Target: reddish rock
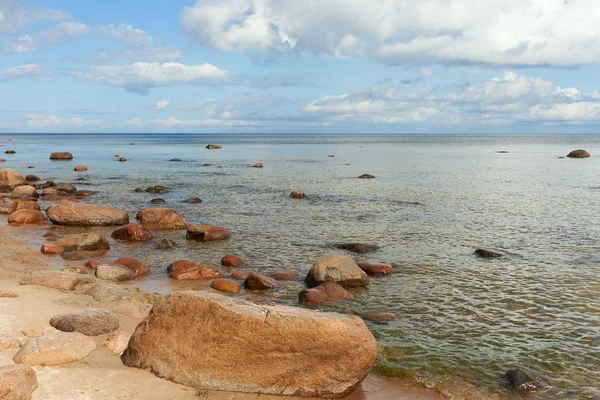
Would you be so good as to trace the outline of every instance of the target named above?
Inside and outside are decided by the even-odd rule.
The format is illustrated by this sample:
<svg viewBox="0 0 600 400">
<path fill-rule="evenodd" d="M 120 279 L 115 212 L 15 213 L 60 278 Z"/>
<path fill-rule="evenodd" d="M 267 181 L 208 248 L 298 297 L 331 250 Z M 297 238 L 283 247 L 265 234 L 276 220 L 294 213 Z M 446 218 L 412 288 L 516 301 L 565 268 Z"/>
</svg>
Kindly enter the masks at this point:
<svg viewBox="0 0 600 400">
<path fill-rule="evenodd" d="M 263 168 L 264 166 L 262 162 L 258 162 L 260 163 L 257 163 L 251 166 L 254 168 Z"/>
<path fill-rule="evenodd" d="M 310 289 L 306 288 L 299 293 L 299 302 L 307 306 L 318 306 L 330 304 L 337 302 L 349 300 L 353 298 L 353 295 L 341 286 L 331 281 Z"/>
<path fill-rule="evenodd" d="M 235 271 L 231 273 L 231 278 L 241 280 L 245 280 L 250 274 L 250 272 L 244 271 Z"/>
<path fill-rule="evenodd" d="M 50 159 L 53 160 L 71 160 L 73 159 L 73 155 L 69 152 L 54 152 L 50 154 Z"/>
<path fill-rule="evenodd" d="M 214 144 L 209 144 L 204 148 L 209 149 L 221 149 L 222 147 L 222 146 Z"/>
<path fill-rule="evenodd" d="M 374 179 L 375 177 L 375 176 L 368 174 L 364 174 L 358 177 L 360 179 Z"/>
<path fill-rule="evenodd" d="M 285 269 L 287 270 L 282 270 L 272 273 L 271 275 L 274 279 L 282 281 L 289 280 L 295 280 L 297 279 L 299 275 L 299 271 L 292 269 Z"/>
<path fill-rule="evenodd" d="M 20 200 L 16 200 L 11 204 L 12 205 L 8 208 L 10 212 L 11 213 L 21 210 L 34 210 L 41 211 L 41 207 L 40 206 L 36 201 Z"/>
<path fill-rule="evenodd" d="M 231 233 L 227 229 L 209 225 L 194 225 L 189 227 L 186 234 L 186 238 L 189 240 L 206 241 L 225 240 L 231 238 Z"/>
<path fill-rule="evenodd" d="M 587 151 L 579 149 L 580 150 L 575 150 L 570 152 L 567 156 L 569 158 L 586 158 L 590 157 L 590 155 Z"/>
<path fill-rule="evenodd" d="M 184 260 L 180 260 L 169 265 L 168 270 L 170 277 L 177 280 L 200 280 L 216 278 L 222 278 L 223 274 L 218 271 L 203 265 Z"/>
<path fill-rule="evenodd" d="M 6 160 L 2 158 L 0 158 L 0 163 L 3 162 L 7 161 Z"/>
<path fill-rule="evenodd" d="M 19 296 L 15 293 L 10 291 L 6 291 L 0 290 L 0 298 L 16 298 Z"/>
<path fill-rule="evenodd" d="M 53 223 L 58 225 L 75 226 L 106 226 L 123 225 L 129 223 L 129 217 L 127 212 L 120 209 L 91 204 L 85 204 L 68 201 L 59 201 L 48 208 L 47 212 L 48 216 Z"/>
<path fill-rule="evenodd" d="M 300 199 L 305 198 L 305 193 L 300 191 L 293 191 L 289 196 L 290 198 L 295 199 Z"/>
<path fill-rule="evenodd" d="M 77 165 L 74 169 L 74 171 L 79 172 L 84 172 L 88 170 L 88 168 L 84 165 Z"/>
<path fill-rule="evenodd" d="M 96 269 L 98 266 L 102 264 L 100 261 L 94 260 L 90 260 L 86 262 L 85 266 L 92 269 Z"/>
<path fill-rule="evenodd" d="M 0 169 L 0 186 L 9 186 L 13 188 L 17 186 L 25 184 L 26 182 L 25 178 L 17 172 L 10 169 Z"/>
<path fill-rule="evenodd" d="M 226 279 L 217 279 L 212 282 L 211 287 L 216 290 L 229 293 L 239 293 L 241 289 L 241 285 L 237 282 L 232 280 Z"/>
<path fill-rule="evenodd" d="M 392 266 L 384 263 L 370 262 L 366 260 L 357 260 L 356 262 L 359 267 L 365 272 L 369 275 L 388 275 L 392 273 Z"/>
<path fill-rule="evenodd" d="M 124 257 L 119 259 L 115 261 L 115 265 L 116 264 L 122 265 L 128 268 L 134 272 L 134 276 L 139 276 L 147 274 L 149 271 L 148 265 L 137 259 Z"/>
<path fill-rule="evenodd" d="M 136 219 L 144 226 L 149 229 L 187 229 L 189 226 L 185 219 L 172 209 L 166 208 L 147 208 L 137 212 Z"/>
<path fill-rule="evenodd" d="M 39 211 L 35 210 L 27 209 L 16 211 L 10 215 L 8 219 L 8 223 L 25 224 L 36 224 L 43 223 L 46 219 L 43 213 Z"/>
<path fill-rule="evenodd" d="M 97 193 L 96 191 L 82 190 L 78 190 L 75 194 L 76 197 L 88 197 L 93 195 Z"/>
<path fill-rule="evenodd" d="M 229 267 L 241 267 L 245 266 L 245 263 L 243 259 L 239 257 L 232 255 L 225 255 L 221 260 L 221 265 Z"/>
<path fill-rule="evenodd" d="M 244 283 L 245 288 L 249 290 L 267 290 L 277 288 L 278 284 L 275 280 L 255 273 L 251 272 L 246 279 Z"/>
<path fill-rule="evenodd" d="M 154 242 L 153 246 L 157 249 L 173 249 L 177 247 L 179 245 L 173 241 L 169 239 L 162 239 L 162 240 Z"/>
<path fill-rule="evenodd" d="M 124 157 L 122 157 L 118 159 L 120 160 L 118 161 L 122 162 L 126 162 L 128 160 Z"/>
<path fill-rule="evenodd" d="M 111 237 L 115 239 L 121 240 L 136 241 L 143 241 L 152 240 L 153 236 L 150 230 L 143 226 L 136 224 L 130 224 L 123 227 L 119 228 L 112 232 Z"/>
</svg>

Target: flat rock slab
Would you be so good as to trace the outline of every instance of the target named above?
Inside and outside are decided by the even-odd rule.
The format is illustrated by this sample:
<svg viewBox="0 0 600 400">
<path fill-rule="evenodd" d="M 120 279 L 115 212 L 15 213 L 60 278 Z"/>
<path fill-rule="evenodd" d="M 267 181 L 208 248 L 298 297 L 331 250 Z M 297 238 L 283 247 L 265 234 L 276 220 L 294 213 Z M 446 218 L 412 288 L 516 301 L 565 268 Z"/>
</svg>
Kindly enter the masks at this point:
<svg viewBox="0 0 600 400">
<path fill-rule="evenodd" d="M 354 391 L 371 369 L 376 359 L 377 343 L 361 318 L 334 313 L 324 313 L 284 306 L 260 306 L 253 303 L 207 292 L 176 292 L 158 300 L 147 318 L 139 324 L 124 354 L 125 365 L 150 370 L 158 376 L 179 383 L 201 389 L 309 397 L 342 398 Z"/>
<path fill-rule="evenodd" d="M 149 229 L 187 229 L 189 225 L 184 218 L 179 215 L 175 210 L 168 208 L 148 208 L 142 210 L 137 213 L 136 218 L 145 227 Z"/>
<path fill-rule="evenodd" d="M 0 298 L 17 298 L 18 296 L 19 295 L 11 291 L 1 291 L 0 289 Z"/>
<path fill-rule="evenodd" d="M 194 225 L 189 227 L 186 234 L 186 238 L 189 240 L 204 241 L 210 241 L 225 240 L 231 238 L 231 233 L 227 229 L 219 227 L 208 225 Z"/>
<path fill-rule="evenodd" d="M 0 334 L 0 350 L 16 349 L 17 348 L 21 347 L 21 343 L 20 341 L 5 334 L 1 333 Z"/>
<path fill-rule="evenodd" d="M 90 295 L 97 301 L 101 303 L 106 303 L 125 299 L 130 298 L 126 291 L 115 285 L 111 284 L 101 283 L 97 283 L 89 288 L 86 294 Z"/>
<path fill-rule="evenodd" d="M 127 212 L 120 209 L 91 204 L 78 203 L 70 201 L 60 201 L 48 207 L 47 214 L 48 218 L 55 224 L 69 226 L 107 226 L 124 225 L 129 223 L 129 217 Z"/>
<path fill-rule="evenodd" d="M 87 251 L 106 250 L 110 249 L 110 245 L 101 235 L 93 233 L 83 233 L 85 234 L 73 235 L 68 237 L 55 243 L 67 251 Z"/>
<path fill-rule="evenodd" d="M 38 385 L 35 371 L 31 367 L 23 365 L 10 365 L 6 366 L 0 367 L 0 399 L 5 400 L 27 400 L 31 399 L 32 393 L 37 389 Z"/>
<path fill-rule="evenodd" d="M 75 332 L 73 333 L 61 333 L 52 335 L 44 336 L 27 341 L 16 354 L 13 359 L 14 363 L 22 364 L 46 366 L 50 366 L 66 364 L 77 361 L 86 356 L 97 348 L 94 340 L 80 333 Z"/>
<path fill-rule="evenodd" d="M 74 290 L 76 286 L 84 284 L 94 283 L 95 281 L 93 278 L 80 274 L 69 273 L 56 271 L 37 271 L 31 273 L 23 278 L 20 283 L 22 285 L 35 285 L 42 286 L 65 291 L 70 291 Z"/>
<path fill-rule="evenodd" d="M 51 326 L 63 332 L 80 332 L 87 336 L 97 336 L 115 331 L 119 326 L 119 320 L 111 311 L 101 308 L 91 307 L 87 307 L 64 313 L 54 316 L 50 321 Z"/>
</svg>

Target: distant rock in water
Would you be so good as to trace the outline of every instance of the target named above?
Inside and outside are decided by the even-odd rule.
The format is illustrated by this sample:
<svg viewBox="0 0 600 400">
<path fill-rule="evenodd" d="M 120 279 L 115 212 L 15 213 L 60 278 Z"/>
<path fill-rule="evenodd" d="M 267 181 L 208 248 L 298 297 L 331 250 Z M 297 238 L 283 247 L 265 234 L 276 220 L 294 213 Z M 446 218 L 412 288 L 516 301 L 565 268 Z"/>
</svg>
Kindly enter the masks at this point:
<svg viewBox="0 0 600 400">
<path fill-rule="evenodd" d="M 305 198 L 305 193 L 300 191 L 293 191 L 289 196 L 290 198 L 295 199 L 300 199 Z"/>
<path fill-rule="evenodd" d="M 144 189 L 140 188 L 136 188 L 134 191 L 134 192 L 139 193 L 143 193 L 144 191 Z"/>
<path fill-rule="evenodd" d="M 178 214 L 173 209 L 165 208 L 148 208 L 142 210 L 137 213 L 136 218 L 144 226 L 149 229 L 187 229 L 189 226 L 185 219 Z"/>
<path fill-rule="evenodd" d="M 40 178 L 35 175 L 31 174 L 29 175 L 28 175 L 24 178 L 29 182 L 36 182 L 40 180 Z"/>
<path fill-rule="evenodd" d="M 167 202 L 164 199 L 160 198 L 155 198 L 150 201 L 150 203 L 155 204 L 164 204 Z"/>
<path fill-rule="evenodd" d="M 222 147 L 222 146 L 214 144 L 208 144 L 206 147 L 206 149 L 221 149 Z"/>
<path fill-rule="evenodd" d="M 341 243 L 339 244 L 334 244 L 334 247 L 340 249 L 350 251 L 356 253 L 366 253 L 373 252 L 379 249 L 379 247 L 375 245 L 368 244 L 362 243 Z"/>
<path fill-rule="evenodd" d="M 74 169 L 74 171 L 79 172 L 83 172 L 88 171 L 88 170 L 87 166 L 83 165 L 77 165 Z"/>
<path fill-rule="evenodd" d="M 126 162 L 128 160 L 124 157 L 121 157 L 118 161 L 122 162 Z"/>
<path fill-rule="evenodd" d="M 189 227 L 186 234 L 186 238 L 189 240 L 206 241 L 225 240 L 231 238 L 231 233 L 227 229 L 219 227 L 208 225 L 194 225 Z"/>
<path fill-rule="evenodd" d="M 6 153 L 4 154 L 16 154 L 16 151 L 14 150 L 8 150 L 4 152 Z"/>
<path fill-rule="evenodd" d="M 506 154 L 510 152 L 506 151 L 496 151 L 496 153 L 502 154 Z"/>
<path fill-rule="evenodd" d="M 327 282 L 312 288 L 304 288 L 299 294 L 299 302 L 304 305 L 310 307 L 321 306 L 352 299 L 353 295 L 341 286 L 333 282 Z"/>
<path fill-rule="evenodd" d="M 173 249 L 177 247 L 177 243 L 169 239 L 162 239 L 162 240 L 154 242 L 154 247 L 157 249 Z"/>
<path fill-rule="evenodd" d="M 185 200 L 185 203 L 196 204 L 201 203 L 202 201 L 200 198 L 196 197 L 192 197 Z"/>
<path fill-rule="evenodd" d="M 500 253 L 484 249 L 478 249 L 473 253 L 476 255 L 483 258 L 491 258 L 502 257 L 505 255 Z"/>
<path fill-rule="evenodd" d="M 569 158 L 586 158 L 590 157 L 590 155 L 587 151 L 580 149 L 572 151 L 566 156 Z"/>
<path fill-rule="evenodd" d="M 251 167 L 256 168 L 262 168 L 264 167 L 262 162 L 258 162 L 260 163 L 257 163 L 251 166 Z"/>
<path fill-rule="evenodd" d="M 221 265 L 229 267 L 240 267 L 245 266 L 245 263 L 243 259 L 237 256 L 231 255 L 225 255 L 221 260 Z"/>
<path fill-rule="evenodd" d="M 169 193 L 169 191 L 166 187 L 159 185 L 155 186 L 153 186 L 146 189 L 147 194 L 148 193 L 161 194 Z"/>
<path fill-rule="evenodd" d="M 514 369 L 506 372 L 506 376 L 508 380 L 516 390 L 520 391 L 533 392 L 537 392 L 544 391 L 548 389 L 548 385 L 547 385 L 532 377 L 528 373 L 522 369 Z"/>
<path fill-rule="evenodd" d="M 375 176 L 368 174 L 364 174 L 358 177 L 360 179 L 374 179 L 375 177 Z"/>
<path fill-rule="evenodd" d="M 171 162 L 179 162 L 183 161 L 179 158 L 174 158 L 169 160 Z"/>
<path fill-rule="evenodd" d="M 54 152 L 50 154 L 50 159 L 53 160 L 71 160 L 73 159 L 73 155 L 69 152 Z"/>
<path fill-rule="evenodd" d="M 278 284 L 274 279 L 267 277 L 251 272 L 246 279 L 244 283 L 245 288 L 249 290 L 267 290 L 277 288 Z"/>
</svg>

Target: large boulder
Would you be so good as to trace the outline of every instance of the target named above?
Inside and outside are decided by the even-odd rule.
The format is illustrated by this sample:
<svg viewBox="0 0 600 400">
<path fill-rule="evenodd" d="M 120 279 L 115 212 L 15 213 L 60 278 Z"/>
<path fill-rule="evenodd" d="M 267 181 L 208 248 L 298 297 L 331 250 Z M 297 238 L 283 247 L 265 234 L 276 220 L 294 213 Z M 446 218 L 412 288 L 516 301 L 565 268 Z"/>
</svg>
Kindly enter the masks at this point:
<svg viewBox="0 0 600 400">
<path fill-rule="evenodd" d="M 569 158 L 586 158 L 590 157 L 590 155 L 587 151 L 580 149 L 572 151 L 566 156 Z"/>
<path fill-rule="evenodd" d="M 59 201 L 48 208 L 47 213 L 48 217 L 54 224 L 70 226 L 105 226 L 124 225 L 129 223 L 129 217 L 127 212 L 123 210 L 99 205 L 78 203 L 67 201 Z"/>
<path fill-rule="evenodd" d="M 38 385 L 35 371 L 30 366 L 22 365 L 9 365 L 0 367 L 0 399 L 5 400 L 30 400 L 33 392 L 37 389 Z"/>
<path fill-rule="evenodd" d="M 40 205 L 35 201 L 21 200 L 17 200 L 13 202 L 9 208 L 10 213 L 12 213 L 16 211 L 28 209 L 34 210 L 41 211 Z"/>
<path fill-rule="evenodd" d="M 184 218 L 172 209 L 166 208 L 149 208 L 141 210 L 137 213 L 136 218 L 144 226 L 149 229 L 187 229 L 189 225 Z"/>
<path fill-rule="evenodd" d="M 184 260 L 180 260 L 169 265 L 167 269 L 171 278 L 178 280 L 200 280 L 216 278 L 222 278 L 223 274 L 218 271 L 203 265 Z"/>
<path fill-rule="evenodd" d="M 312 267 L 305 279 L 305 284 L 309 287 L 313 287 L 326 282 L 334 282 L 344 287 L 359 286 L 363 286 L 368 285 L 369 279 L 365 272 L 359 268 L 353 259 L 341 254 L 332 254 L 317 261 Z"/>
<path fill-rule="evenodd" d="M 27 185 L 23 185 L 23 186 L 16 187 L 11 193 L 10 198 L 13 199 L 37 199 L 39 196 L 36 189 L 32 186 Z"/>
<path fill-rule="evenodd" d="M 26 182 L 25 178 L 17 172 L 10 169 L 0 169 L 0 186 L 7 186 L 14 187 L 25 184 Z"/>
<path fill-rule="evenodd" d="M 368 374 L 375 361 L 377 346 L 375 339 L 360 318 L 334 313 L 325 313 L 284 306 L 260 306 L 253 303 L 207 292 L 176 292 L 158 300 L 147 318 L 138 325 L 124 354 L 125 365 L 149 370 L 159 376 L 178 383 L 202 389 L 308 397 L 342 398 L 350 394 Z"/>
<path fill-rule="evenodd" d="M 67 312 L 54 316 L 50 321 L 51 326 L 63 332 L 80 332 L 87 336 L 97 336 L 115 331 L 119 328 L 119 319 L 110 311 L 102 308 L 88 307 Z"/>
<path fill-rule="evenodd" d="M 186 234 L 186 238 L 189 240 L 204 241 L 208 241 L 225 240 L 231 238 L 231 233 L 227 229 L 209 225 L 194 225 L 189 227 Z"/>
<path fill-rule="evenodd" d="M 52 152 L 50 155 L 50 159 L 53 160 L 71 160 L 73 159 L 73 155 L 69 152 Z"/>
<path fill-rule="evenodd" d="M 80 274 L 55 271 L 36 271 L 25 276 L 20 283 L 22 285 L 33 285 L 42 286 L 65 291 L 73 291 L 77 286 L 90 283 L 94 283 L 94 279 L 85 275 Z"/>
<path fill-rule="evenodd" d="M 97 348 L 93 339 L 77 332 L 71 333 L 60 333 L 51 335 L 47 335 L 27 341 L 15 355 L 13 359 L 15 363 L 22 364 L 46 366 L 51 366 L 65 364 L 77 361 L 86 356 Z"/>
<path fill-rule="evenodd" d="M 118 240 L 139 241 L 143 241 L 152 240 L 153 236 L 150 230 L 143 226 L 136 224 L 129 224 L 119 228 L 112 232 L 111 237 Z"/>
<path fill-rule="evenodd" d="M 299 294 L 299 302 L 304 305 L 311 307 L 320 306 L 352 299 L 353 295 L 341 286 L 333 282 L 327 282 L 325 283 L 313 288 L 304 288 Z"/>
<path fill-rule="evenodd" d="M 110 249 L 110 245 L 101 235 L 93 233 L 85 233 L 83 234 L 73 235 L 66 238 L 55 243 L 68 251 L 85 251 L 106 250 Z"/>
<path fill-rule="evenodd" d="M 31 210 L 26 209 L 13 212 L 8 218 L 8 223 L 25 224 L 39 224 L 45 222 L 46 218 L 42 212 L 35 210 Z"/>
</svg>

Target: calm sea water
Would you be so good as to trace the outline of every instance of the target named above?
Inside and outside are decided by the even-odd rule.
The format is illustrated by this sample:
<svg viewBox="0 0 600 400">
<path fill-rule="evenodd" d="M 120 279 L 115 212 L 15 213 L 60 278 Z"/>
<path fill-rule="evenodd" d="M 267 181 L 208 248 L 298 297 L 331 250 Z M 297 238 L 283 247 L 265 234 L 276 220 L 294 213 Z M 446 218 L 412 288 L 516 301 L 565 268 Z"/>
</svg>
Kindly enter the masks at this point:
<svg viewBox="0 0 600 400">
<path fill-rule="evenodd" d="M 334 251 L 331 243 L 353 241 L 373 243 L 382 247 L 367 258 L 395 264 L 392 276 L 372 280 L 368 288 L 355 293 L 355 299 L 326 309 L 346 313 L 374 311 L 395 312 L 399 319 L 386 325 L 367 323 L 381 345 L 378 368 L 434 386 L 454 385 L 456 398 L 477 398 L 466 385 L 462 392 L 457 382 L 466 381 L 494 395 L 519 398 L 502 382 L 505 370 L 523 367 L 553 387 L 545 399 L 600 399 L 600 174 L 600 136 L 446 136 L 187 135 L 0 135 L 2 150 L 15 148 L 17 155 L 2 155 L 7 161 L 1 166 L 101 192 L 88 201 L 123 207 L 133 215 L 159 196 L 191 222 L 225 226 L 233 232 L 232 240 L 218 243 L 186 243 L 183 232 L 155 233 L 156 238 L 169 237 L 181 245 L 176 251 L 154 251 L 149 244 L 114 243 L 108 259 L 125 254 L 143 259 L 152 266 L 151 275 L 135 283 L 148 290 L 164 293 L 184 287 L 206 289 L 205 283 L 173 283 L 166 278 L 166 265 L 180 258 L 217 266 L 223 254 L 236 253 L 248 261 L 245 269 L 265 274 L 290 267 L 301 271 L 299 281 L 281 283 L 280 289 L 268 294 L 241 294 L 252 300 L 296 305 L 302 279 L 314 261 Z M 482 260 L 472 254 L 480 246 L 508 254 L 502 259 Z M 172 191 L 165 195 L 134 193 L 134 188 L 164 184 Z M 558 158 L 579 147 L 599 156 L 583 160 Z M 52 162 L 47 159 L 51 151 L 70 151 L 77 157 L 71 162 Z M 292 200 L 287 197 L 292 190 L 304 190 L 307 200 Z M 73 166 L 82 163 L 88 165 L 89 173 L 74 173 Z M 194 196 L 202 197 L 202 204 L 185 204 L 182 200 Z M 222 150 L 205 150 L 207 143 L 223 144 Z M 377 176 L 372 180 L 355 179 L 364 172 Z M 128 158 L 127 163 L 116 162 L 115 153 Z M 247 168 L 260 160 L 265 169 Z M 175 156 L 184 160 L 180 164 L 167 161 Z M 89 182 L 75 182 L 80 175 L 89 178 Z"/>
</svg>

